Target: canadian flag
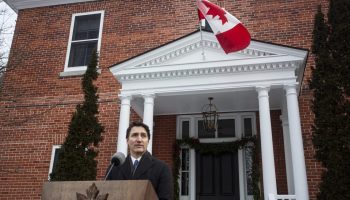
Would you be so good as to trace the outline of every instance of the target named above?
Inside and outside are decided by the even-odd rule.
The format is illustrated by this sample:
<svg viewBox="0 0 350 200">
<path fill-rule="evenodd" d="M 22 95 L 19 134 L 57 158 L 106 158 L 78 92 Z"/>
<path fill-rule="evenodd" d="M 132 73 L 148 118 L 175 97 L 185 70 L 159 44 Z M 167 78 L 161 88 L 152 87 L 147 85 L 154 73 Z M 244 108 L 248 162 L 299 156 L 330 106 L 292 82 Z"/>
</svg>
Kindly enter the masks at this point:
<svg viewBox="0 0 350 200">
<path fill-rule="evenodd" d="M 248 31 L 237 18 L 233 16 L 222 8 L 206 0 L 197 0 L 197 4 L 199 17 L 200 21 L 203 17 L 206 19 L 214 33 L 218 41 L 226 54 L 244 49 L 250 44 L 250 39 L 251 39 L 250 35 Z"/>
</svg>

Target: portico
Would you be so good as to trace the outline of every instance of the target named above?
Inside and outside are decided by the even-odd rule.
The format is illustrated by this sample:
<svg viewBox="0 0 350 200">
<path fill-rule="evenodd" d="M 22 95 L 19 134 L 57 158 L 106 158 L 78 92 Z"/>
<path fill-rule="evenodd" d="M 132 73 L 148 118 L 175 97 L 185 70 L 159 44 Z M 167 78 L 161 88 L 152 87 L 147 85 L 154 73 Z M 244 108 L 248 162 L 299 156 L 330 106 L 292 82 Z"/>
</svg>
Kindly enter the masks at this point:
<svg viewBox="0 0 350 200">
<path fill-rule="evenodd" d="M 197 114 L 201 112 L 201 107 L 206 103 L 209 96 L 214 97 L 216 105 L 221 113 L 240 112 L 258 112 L 259 116 L 261 147 L 263 180 L 265 199 L 276 198 L 277 192 L 270 110 L 282 110 L 282 121 L 285 146 L 286 171 L 290 199 L 308 200 L 308 190 L 298 102 L 298 94 L 308 51 L 256 41 L 252 41 L 247 49 L 227 55 L 223 52 L 212 33 L 204 32 L 202 39 L 199 31 L 189 35 L 121 63 L 112 66 L 110 70 L 122 86 L 120 94 L 121 106 L 120 110 L 117 151 L 127 154 L 127 147 L 125 139 L 126 130 L 129 124 L 131 108 L 142 117 L 144 123 L 148 124 L 153 134 L 153 115 L 172 115 Z M 191 186 L 188 199 L 195 199 L 195 187 Z M 241 188 L 240 200 L 246 198 Z M 148 147 L 152 153 L 152 137 Z"/>
</svg>

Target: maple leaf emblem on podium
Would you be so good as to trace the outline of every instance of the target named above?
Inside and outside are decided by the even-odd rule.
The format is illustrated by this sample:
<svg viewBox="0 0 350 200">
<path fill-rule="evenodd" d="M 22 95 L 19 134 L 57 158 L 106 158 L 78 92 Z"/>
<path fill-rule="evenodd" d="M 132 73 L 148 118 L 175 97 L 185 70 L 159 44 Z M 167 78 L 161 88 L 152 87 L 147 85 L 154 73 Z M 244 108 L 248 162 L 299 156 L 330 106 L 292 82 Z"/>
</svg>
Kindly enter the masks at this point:
<svg viewBox="0 0 350 200">
<path fill-rule="evenodd" d="M 86 196 L 82 194 L 77 192 L 76 194 L 77 198 L 77 200 L 107 200 L 108 197 L 108 193 L 103 195 L 98 195 L 99 193 L 99 191 L 96 186 L 94 182 L 86 191 L 87 196 Z"/>
</svg>

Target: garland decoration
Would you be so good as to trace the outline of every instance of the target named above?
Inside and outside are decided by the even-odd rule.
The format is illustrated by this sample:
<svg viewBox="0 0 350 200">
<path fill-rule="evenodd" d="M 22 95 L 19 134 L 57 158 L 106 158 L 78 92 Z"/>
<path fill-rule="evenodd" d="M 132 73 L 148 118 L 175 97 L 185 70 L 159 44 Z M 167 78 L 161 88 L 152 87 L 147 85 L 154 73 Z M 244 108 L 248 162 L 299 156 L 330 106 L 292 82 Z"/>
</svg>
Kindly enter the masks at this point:
<svg viewBox="0 0 350 200">
<path fill-rule="evenodd" d="M 174 200 L 179 200 L 179 192 L 180 190 L 178 181 L 177 181 L 180 177 L 180 170 L 181 160 L 180 156 L 181 150 L 181 146 L 187 146 L 192 149 L 202 154 L 210 154 L 219 155 L 225 153 L 232 153 L 237 152 L 238 149 L 249 148 L 251 151 L 253 156 L 252 161 L 252 168 L 250 174 L 252 178 L 253 182 L 253 190 L 254 200 L 260 200 L 260 187 L 259 183 L 260 181 L 259 162 L 257 138 L 254 136 L 252 137 L 245 137 L 239 140 L 233 142 L 211 143 L 200 143 L 199 139 L 191 138 L 177 139 L 174 145 L 173 163 L 174 167 L 173 169 L 174 195 Z"/>
</svg>

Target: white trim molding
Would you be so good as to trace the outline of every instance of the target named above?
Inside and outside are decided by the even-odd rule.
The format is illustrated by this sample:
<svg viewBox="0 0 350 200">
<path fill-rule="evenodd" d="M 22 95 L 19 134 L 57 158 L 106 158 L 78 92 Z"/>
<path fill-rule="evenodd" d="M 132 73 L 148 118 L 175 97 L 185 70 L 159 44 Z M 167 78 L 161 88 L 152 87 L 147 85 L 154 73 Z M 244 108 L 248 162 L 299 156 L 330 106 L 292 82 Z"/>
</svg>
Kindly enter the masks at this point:
<svg viewBox="0 0 350 200">
<path fill-rule="evenodd" d="M 235 88 L 254 88 L 258 85 L 270 85 L 271 87 L 294 83 L 301 79 L 303 75 L 298 72 L 303 71 L 307 55 L 307 51 L 255 41 L 252 41 L 250 45 L 244 50 L 229 54 L 224 53 L 213 34 L 208 32 L 203 32 L 203 40 L 198 31 L 187 36 L 153 50 L 133 58 L 110 67 L 110 70 L 115 77 L 122 85 L 121 94 L 130 95 L 139 95 L 144 92 L 165 95 L 195 91 L 222 90 L 231 90 Z M 205 56 L 203 61 L 202 50 L 204 50 Z"/>
<path fill-rule="evenodd" d="M 299 66 L 301 62 L 297 60 L 293 60 L 291 61 L 282 61 L 265 63 L 255 64 L 254 63 L 245 65 L 244 61 L 240 61 L 232 62 L 228 64 L 221 66 L 217 66 L 213 67 L 213 65 L 202 64 L 200 65 L 205 66 L 201 68 L 183 69 L 175 69 L 182 66 L 178 65 L 174 66 L 167 66 L 170 68 L 165 71 L 151 71 L 144 69 L 132 70 L 136 73 L 129 73 L 121 74 L 121 73 L 117 76 L 118 80 L 122 82 L 126 81 L 137 80 L 154 79 L 173 78 L 193 76 L 214 75 L 218 74 L 237 73 L 249 72 L 268 71 L 288 69 L 295 69 Z M 163 68 L 168 67 L 166 66 L 162 66 Z M 201 63 L 196 63 L 199 65 Z"/>
<path fill-rule="evenodd" d="M 31 8 L 41 7 L 58 5 L 76 3 L 83 2 L 96 1 L 98 0 L 24 0 L 4 0 L 14 11 L 18 12 L 18 10 L 26 9 Z"/>
<path fill-rule="evenodd" d="M 55 155 L 56 151 L 61 148 L 62 145 L 53 145 L 52 148 L 50 163 L 48 175 L 48 180 L 50 180 L 50 174 L 52 173 L 53 167 L 55 163 L 54 164 Z"/>
</svg>

